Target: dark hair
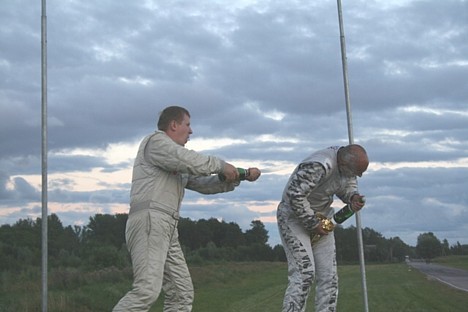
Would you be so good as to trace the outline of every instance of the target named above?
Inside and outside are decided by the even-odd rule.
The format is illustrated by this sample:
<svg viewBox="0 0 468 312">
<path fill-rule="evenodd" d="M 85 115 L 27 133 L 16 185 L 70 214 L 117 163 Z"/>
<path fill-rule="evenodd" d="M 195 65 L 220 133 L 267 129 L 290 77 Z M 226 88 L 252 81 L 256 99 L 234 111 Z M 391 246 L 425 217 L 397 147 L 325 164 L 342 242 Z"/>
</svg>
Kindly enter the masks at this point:
<svg viewBox="0 0 468 312">
<path fill-rule="evenodd" d="M 181 124 L 186 114 L 190 118 L 190 114 L 187 109 L 177 106 L 168 106 L 170 107 L 166 107 L 163 111 L 161 111 L 159 115 L 159 119 L 157 124 L 158 130 L 166 131 L 168 129 L 169 125 L 172 121 L 176 121 Z"/>
</svg>

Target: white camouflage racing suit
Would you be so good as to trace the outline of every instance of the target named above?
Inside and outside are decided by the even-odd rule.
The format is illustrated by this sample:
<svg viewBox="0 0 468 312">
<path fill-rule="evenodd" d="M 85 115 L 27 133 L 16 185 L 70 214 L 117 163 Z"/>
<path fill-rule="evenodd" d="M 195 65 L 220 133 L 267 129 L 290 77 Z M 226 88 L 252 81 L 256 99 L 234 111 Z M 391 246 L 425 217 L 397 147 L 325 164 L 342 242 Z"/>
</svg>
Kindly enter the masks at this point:
<svg viewBox="0 0 468 312">
<path fill-rule="evenodd" d="M 233 183 L 221 182 L 217 175 L 210 174 L 222 172 L 225 162 L 218 158 L 197 153 L 177 144 L 162 131 L 157 131 L 143 139 L 140 145 L 133 169 L 130 209 L 126 229 L 126 239 L 132 262 L 134 279 L 132 288 L 118 303 L 114 308 L 114 312 L 148 311 L 163 289 L 165 295 L 164 312 L 182 312 L 191 311 L 194 293 L 191 277 L 179 242 L 177 226 L 179 217 L 179 211 L 184 194 L 184 187 L 204 194 L 211 194 L 232 191 L 239 183 Z"/>
<path fill-rule="evenodd" d="M 311 245 L 311 234 L 319 224 L 319 220 L 314 214 L 320 213 L 328 218 L 332 217 L 334 211 L 331 205 L 333 201 L 333 196 L 337 195 L 343 202 L 349 203 L 353 194 L 358 194 L 356 178 L 347 178 L 340 175 L 337 164 L 337 156 L 338 146 L 333 146 L 314 153 L 300 163 L 293 172 L 284 190 L 282 198 L 277 211 L 277 218 L 279 231 L 288 261 L 288 284 L 283 303 L 283 312 L 296 312 L 305 311 L 307 300 L 314 278 L 316 282 L 315 312 L 336 311 L 338 288 L 335 241 L 333 233 L 323 236 L 316 242 Z"/>
</svg>

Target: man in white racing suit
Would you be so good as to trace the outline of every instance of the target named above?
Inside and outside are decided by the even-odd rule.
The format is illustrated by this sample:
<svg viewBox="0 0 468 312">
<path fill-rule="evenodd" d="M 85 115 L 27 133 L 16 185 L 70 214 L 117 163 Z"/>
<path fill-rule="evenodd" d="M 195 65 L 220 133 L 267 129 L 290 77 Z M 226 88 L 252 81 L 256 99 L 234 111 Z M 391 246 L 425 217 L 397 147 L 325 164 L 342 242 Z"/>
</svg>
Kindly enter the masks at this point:
<svg viewBox="0 0 468 312">
<path fill-rule="evenodd" d="M 148 311 L 163 289 L 165 295 L 164 312 L 182 312 L 191 311 L 194 293 L 191 277 L 179 242 L 177 226 L 179 217 L 179 211 L 185 188 L 205 194 L 212 194 L 231 191 L 240 183 L 239 171 L 232 165 L 216 157 L 201 154 L 184 147 L 192 132 L 189 112 L 184 108 L 170 105 L 161 112 L 158 123 L 158 131 L 144 138 L 140 145 L 134 164 L 131 191 L 130 209 L 125 233 L 127 246 L 131 256 L 134 278 L 132 288 L 114 307 L 113 312 Z M 254 182 L 260 175 L 258 168 L 249 168 L 243 179 Z M 221 180 L 217 174 L 221 174 L 225 177 Z"/>
<path fill-rule="evenodd" d="M 314 279 L 316 283 L 315 312 L 329 312 L 336 311 L 338 288 L 335 241 L 333 233 L 329 235 L 322 227 L 322 220 L 315 214 L 319 213 L 327 218 L 331 218 L 334 212 L 331 206 L 335 194 L 343 201 L 350 205 L 354 211 L 360 210 L 364 204 L 358 191 L 356 177 L 360 177 L 367 169 L 369 162 L 365 149 L 359 145 L 354 144 L 343 147 L 333 146 L 314 153 L 300 163 L 291 175 L 282 195 L 282 199 L 277 210 L 277 220 L 280 234 L 288 263 L 288 283 L 283 302 L 283 312 L 298 312 L 305 311 L 308 296 Z M 312 235 L 320 237 L 317 241 L 311 242 Z"/>
</svg>

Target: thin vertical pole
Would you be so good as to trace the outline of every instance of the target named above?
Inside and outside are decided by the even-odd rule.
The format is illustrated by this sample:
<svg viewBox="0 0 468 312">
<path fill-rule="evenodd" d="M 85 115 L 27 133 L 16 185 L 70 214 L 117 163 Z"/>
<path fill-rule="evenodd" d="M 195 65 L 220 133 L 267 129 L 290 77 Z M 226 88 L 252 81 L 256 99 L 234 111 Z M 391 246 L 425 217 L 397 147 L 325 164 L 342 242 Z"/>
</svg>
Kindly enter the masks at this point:
<svg viewBox="0 0 468 312">
<path fill-rule="evenodd" d="M 47 197 L 48 191 L 47 187 L 48 183 L 47 172 L 47 153 L 48 155 L 47 146 L 47 28 L 46 5 L 46 0 L 42 0 L 41 29 L 41 72 L 42 76 L 41 80 L 42 90 L 42 129 L 41 133 L 42 167 L 42 311 L 46 312 L 48 304 L 47 300 L 48 296 L 48 230 L 48 209 L 47 204 L 48 200 Z"/>
<path fill-rule="evenodd" d="M 347 59 L 346 52 L 346 47 L 344 31 L 342 12 L 341 0 L 337 0 L 338 10 L 339 25 L 340 31 L 340 36 L 341 54 L 342 60 L 343 76 L 345 97 L 346 111 L 347 115 L 348 133 L 349 143 L 352 144 L 354 143 L 354 139 L 352 119 L 352 113 L 351 108 L 349 88 L 348 73 Z"/>
<path fill-rule="evenodd" d="M 350 100 L 349 89 L 348 74 L 345 39 L 342 12 L 341 0 L 337 0 L 339 22 L 341 51 L 343 72 L 344 86 L 347 116 L 348 130 L 349 143 L 352 144 L 354 143 L 354 138 L 352 120 L 352 116 Z M 368 303 L 367 290 L 366 279 L 365 264 L 363 243 L 362 232 L 362 227 L 361 223 L 360 212 L 359 211 L 355 213 L 356 223 L 357 237 L 358 243 L 360 264 L 362 285 L 364 305 L 365 311 L 368 312 L 369 310 Z"/>
</svg>

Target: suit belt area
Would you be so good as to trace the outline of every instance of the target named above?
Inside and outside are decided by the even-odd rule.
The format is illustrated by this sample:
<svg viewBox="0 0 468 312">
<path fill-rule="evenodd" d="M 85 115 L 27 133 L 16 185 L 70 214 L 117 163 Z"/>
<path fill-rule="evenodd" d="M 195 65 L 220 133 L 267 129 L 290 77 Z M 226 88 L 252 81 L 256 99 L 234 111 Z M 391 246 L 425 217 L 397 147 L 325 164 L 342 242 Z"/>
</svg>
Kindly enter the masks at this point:
<svg viewBox="0 0 468 312">
<path fill-rule="evenodd" d="M 140 203 L 131 205 L 130 209 L 129 214 L 135 213 L 142 210 L 147 209 L 149 209 L 159 211 L 164 213 L 170 216 L 175 220 L 179 220 L 180 216 L 178 211 L 171 211 L 171 210 L 159 207 L 150 207 L 149 203 L 147 202 L 142 202 L 144 203 Z"/>
</svg>

